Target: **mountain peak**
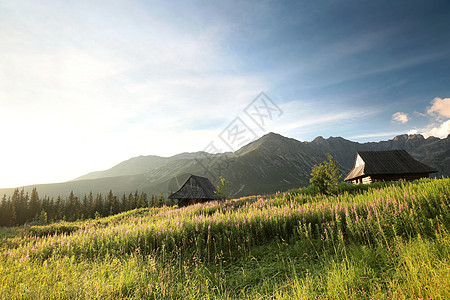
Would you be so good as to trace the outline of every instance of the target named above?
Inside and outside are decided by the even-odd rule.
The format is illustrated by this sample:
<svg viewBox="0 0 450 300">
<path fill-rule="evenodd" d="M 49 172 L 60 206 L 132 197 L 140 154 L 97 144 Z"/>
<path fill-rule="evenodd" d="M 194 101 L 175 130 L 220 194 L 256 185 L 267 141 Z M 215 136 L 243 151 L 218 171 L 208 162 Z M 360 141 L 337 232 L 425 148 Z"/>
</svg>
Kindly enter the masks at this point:
<svg viewBox="0 0 450 300">
<path fill-rule="evenodd" d="M 271 132 L 264 135 L 258 139 L 244 146 L 235 152 L 236 155 L 241 156 L 256 150 L 265 152 L 276 153 L 280 155 L 288 153 L 297 152 L 311 152 L 312 148 L 301 142 L 295 139 L 286 137 L 282 135 L 272 132 Z"/>
<path fill-rule="evenodd" d="M 262 141 L 279 140 L 287 140 L 291 139 L 280 134 L 272 132 L 270 132 L 262 136 L 258 139 L 255 141 Z"/>
<path fill-rule="evenodd" d="M 235 154 L 239 156 L 250 152 L 257 149 L 263 145 L 265 146 L 263 147 L 272 147 L 269 145 L 276 144 L 280 144 L 280 141 L 289 139 L 279 134 L 273 132 L 269 132 L 261 137 L 235 151 Z"/>
<path fill-rule="evenodd" d="M 402 134 L 404 135 L 399 135 L 393 138 L 392 140 L 395 141 L 399 141 L 416 140 L 424 140 L 424 139 L 423 135 L 419 134 L 413 134 L 407 135 L 409 134 Z"/>
<path fill-rule="evenodd" d="M 270 132 L 266 134 L 261 137 L 260 139 L 278 139 L 283 138 L 281 139 L 285 139 L 287 138 L 277 133 L 271 132 Z"/>
</svg>

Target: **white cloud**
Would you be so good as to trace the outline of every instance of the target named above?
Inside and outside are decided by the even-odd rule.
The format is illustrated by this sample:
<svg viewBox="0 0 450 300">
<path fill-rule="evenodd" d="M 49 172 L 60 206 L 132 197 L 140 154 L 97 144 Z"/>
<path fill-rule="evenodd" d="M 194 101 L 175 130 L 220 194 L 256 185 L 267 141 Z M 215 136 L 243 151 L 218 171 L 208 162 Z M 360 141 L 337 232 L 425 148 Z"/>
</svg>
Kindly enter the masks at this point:
<svg viewBox="0 0 450 300">
<path fill-rule="evenodd" d="M 440 126 L 435 126 L 431 125 L 424 129 L 422 134 L 426 137 L 432 136 L 440 138 L 446 138 L 450 133 L 450 120 L 448 120 L 439 125 Z"/>
<path fill-rule="evenodd" d="M 439 117 L 443 117 L 450 118 L 450 98 L 441 98 L 437 97 L 432 100 L 432 106 L 426 110 L 429 115 L 436 115 Z"/>
<path fill-rule="evenodd" d="M 408 114 L 401 112 L 397 112 L 393 114 L 392 117 L 393 120 L 402 123 L 407 123 L 409 120 Z"/>
<path fill-rule="evenodd" d="M 435 97 L 431 102 L 431 107 L 427 107 L 427 114 L 430 118 L 432 123 L 418 131 L 426 137 L 432 136 L 440 138 L 446 138 L 450 133 L 450 120 L 447 119 L 450 118 L 450 98 L 443 98 Z"/>
</svg>

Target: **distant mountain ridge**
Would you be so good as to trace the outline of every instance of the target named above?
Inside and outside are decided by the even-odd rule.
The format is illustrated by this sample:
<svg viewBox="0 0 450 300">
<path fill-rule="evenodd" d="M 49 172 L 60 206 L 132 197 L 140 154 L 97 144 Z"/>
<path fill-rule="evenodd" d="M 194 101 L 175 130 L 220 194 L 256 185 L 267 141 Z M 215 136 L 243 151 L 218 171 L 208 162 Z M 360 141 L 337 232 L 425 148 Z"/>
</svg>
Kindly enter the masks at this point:
<svg viewBox="0 0 450 300">
<path fill-rule="evenodd" d="M 438 177 L 450 175 L 450 134 L 444 139 L 433 137 L 424 138 L 421 134 L 410 135 L 404 134 L 395 137 L 387 141 L 373 142 L 363 143 L 353 142 L 340 137 L 332 137 L 325 139 L 319 136 L 309 143 L 313 148 L 323 153 L 330 153 L 339 163 L 342 166 L 349 169 L 353 167 L 356 151 L 384 150 L 406 150 L 411 156 L 419 161 L 437 169 L 439 172 L 433 175 Z"/>
<path fill-rule="evenodd" d="M 92 172 L 74 179 L 75 180 L 96 179 L 101 178 L 141 174 L 150 172 L 151 171 L 168 165 L 176 161 L 181 160 L 198 159 L 210 155 L 205 152 L 195 152 L 191 153 L 185 152 L 169 157 L 162 157 L 153 155 L 145 156 L 140 156 L 132 158 L 122 162 L 115 166 L 107 170 L 99 171 Z"/>
<path fill-rule="evenodd" d="M 438 170 L 435 176 L 450 176 L 450 135 L 444 139 L 430 137 L 426 139 L 421 135 L 400 135 L 387 141 L 360 143 L 347 140 L 341 137 L 331 137 L 326 139 L 320 136 L 309 142 L 303 142 L 274 133 L 269 133 L 233 152 L 213 155 L 203 152 L 183 153 L 168 157 L 161 157 L 152 155 L 135 157 L 120 163 L 107 170 L 88 173 L 68 182 L 52 184 L 36 185 L 24 187 L 25 191 L 30 193 L 32 188 L 36 187 L 40 195 L 57 196 L 67 196 L 72 190 L 76 195 L 83 196 L 92 192 L 106 194 L 111 190 L 118 195 L 127 194 L 137 190 L 149 194 L 169 193 L 177 190 L 191 174 L 206 176 L 216 185 L 219 174 L 231 183 L 233 196 L 269 193 L 301 186 L 308 185 L 312 167 L 325 160 L 329 153 L 339 162 L 343 176 L 353 167 L 356 151 L 405 149 L 416 159 Z M 0 194 L 10 195 L 15 189 L 1 189 Z"/>
</svg>

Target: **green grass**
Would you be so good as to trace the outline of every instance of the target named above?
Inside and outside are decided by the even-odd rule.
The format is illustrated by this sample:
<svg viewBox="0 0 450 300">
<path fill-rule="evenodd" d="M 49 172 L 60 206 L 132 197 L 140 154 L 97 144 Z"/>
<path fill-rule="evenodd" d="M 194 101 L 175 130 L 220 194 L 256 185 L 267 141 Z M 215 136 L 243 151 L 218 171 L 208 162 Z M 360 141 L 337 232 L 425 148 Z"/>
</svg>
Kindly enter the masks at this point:
<svg viewBox="0 0 450 300">
<path fill-rule="evenodd" d="M 387 184 L 348 191 L 338 196 L 313 195 L 296 190 L 268 196 L 254 196 L 222 202 L 214 202 L 177 209 L 168 207 L 140 209 L 97 220 L 39 226 L 0 229 L 0 299 L 67 299 L 71 298 L 102 299 L 130 298 L 167 299 L 269 299 L 349 299 L 450 299 L 450 210 L 449 206 L 450 179 L 434 179 L 405 183 Z"/>
</svg>

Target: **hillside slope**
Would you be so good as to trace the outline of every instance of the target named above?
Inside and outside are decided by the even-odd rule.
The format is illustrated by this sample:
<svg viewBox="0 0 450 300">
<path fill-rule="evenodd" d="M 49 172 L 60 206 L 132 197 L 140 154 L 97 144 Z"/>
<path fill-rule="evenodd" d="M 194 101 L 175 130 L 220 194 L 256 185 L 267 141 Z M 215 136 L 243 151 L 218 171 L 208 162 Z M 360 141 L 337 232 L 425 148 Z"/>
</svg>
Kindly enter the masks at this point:
<svg viewBox="0 0 450 300">
<path fill-rule="evenodd" d="M 107 170 L 92 172 L 74 179 L 75 180 L 96 179 L 101 178 L 141 174 L 156 171 L 157 169 L 164 168 L 170 169 L 171 165 L 179 161 L 188 160 L 205 157 L 206 153 L 204 152 L 199 152 L 189 153 L 182 153 L 169 157 L 161 157 L 152 155 L 135 157 L 122 162 Z"/>
<path fill-rule="evenodd" d="M 62 222 L 39 226 L 24 226 L 0 229 L 0 299 L 262 299 L 450 299 L 450 228 L 449 189 L 450 179 L 427 179 L 413 182 L 378 183 L 337 196 L 309 195 L 300 190 L 264 196 L 253 196 L 224 201 L 213 201 L 181 208 L 167 207 L 138 209 L 107 217 L 73 222 Z"/>
</svg>

